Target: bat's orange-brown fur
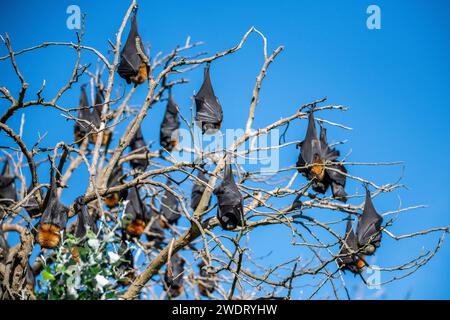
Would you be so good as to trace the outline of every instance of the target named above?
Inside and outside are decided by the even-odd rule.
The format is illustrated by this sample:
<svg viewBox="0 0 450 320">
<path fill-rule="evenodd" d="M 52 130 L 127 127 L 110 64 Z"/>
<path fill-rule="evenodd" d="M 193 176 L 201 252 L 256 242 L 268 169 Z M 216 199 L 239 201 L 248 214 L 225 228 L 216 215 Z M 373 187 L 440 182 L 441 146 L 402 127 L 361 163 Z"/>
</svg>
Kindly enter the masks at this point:
<svg viewBox="0 0 450 320">
<path fill-rule="evenodd" d="M 357 268 L 360 270 L 364 269 L 365 265 L 364 259 L 358 259 L 356 263 Z"/>
<path fill-rule="evenodd" d="M 77 263 L 81 262 L 80 261 L 80 257 L 78 247 L 73 247 L 71 250 L 72 259 Z"/>
<path fill-rule="evenodd" d="M 164 229 L 169 229 L 169 224 L 164 221 L 161 219 L 159 219 L 160 226 Z"/>
<path fill-rule="evenodd" d="M 178 139 L 174 140 L 172 140 L 171 143 L 171 147 L 172 149 L 176 148 L 176 147 L 178 144 Z"/>
<path fill-rule="evenodd" d="M 111 133 L 109 130 L 105 130 L 103 134 L 101 146 L 106 146 L 109 142 L 111 137 Z M 97 139 L 97 133 L 92 133 L 89 137 L 89 141 L 94 144 L 96 143 Z"/>
<path fill-rule="evenodd" d="M 74 136 L 75 140 L 79 145 L 81 144 L 83 140 L 82 139 L 84 138 L 81 134 L 78 128 L 75 128 L 74 132 Z"/>
<path fill-rule="evenodd" d="M 324 160 L 319 158 L 320 157 L 315 157 L 314 160 L 314 164 L 311 168 L 310 170 L 312 174 L 314 174 L 319 181 L 321 181 L 323 180 L 325 175 L 325 171 Z"/>
<path fill-rule="evenodd" d="M 50 249 L 58 246 L 60 241 L 61 236 L 60 235 L 60 228 L 57 226 L 50 224 L 40 224 L 38 230 L 37 240 L 41 247 Z"/>
<path fill-rule="evenodd" d="M 199 291 L 201 295 L 206 297 L 209 296 L 209 291 L 201 284 L 203 283 L 199 283 L 198 286 Z"/>
<path fill-rule="evenodd" d="M 127 232 L 132 236 L 136 236 L 138 237 L 142 235 L 144 231 L 145 227 L 145 223 L 144 221 L 140 219 L 136 219 L 128 224 L 127 227 Z"/>
<path fill-rule="evenodd" d="M 104 203 L 105 201 L 106 206 L 111 209 L 115 207 L 119 204 L 120 198 L 119 194 L 117 193 L 113 193 L 105 198 Z"/>
<path fill-rule="evenodd" d="M 131 271 L 124 275 L 122 279 L 118 281 L 120 285 L 125 286 L 126 286 L 130 285 L 133 280 L 135 279 L 135 275 L 134 271 Z"/>
<path fill-rule="evenodd" d="M 139 70 L 136 76 L 130 78 L 133 83 L 137 85 L 144 83 L 147 79 L 148 75 L 147 69 L 147 65 L 143 62 L 142 62 L 139 68 Z"/>
</svg>

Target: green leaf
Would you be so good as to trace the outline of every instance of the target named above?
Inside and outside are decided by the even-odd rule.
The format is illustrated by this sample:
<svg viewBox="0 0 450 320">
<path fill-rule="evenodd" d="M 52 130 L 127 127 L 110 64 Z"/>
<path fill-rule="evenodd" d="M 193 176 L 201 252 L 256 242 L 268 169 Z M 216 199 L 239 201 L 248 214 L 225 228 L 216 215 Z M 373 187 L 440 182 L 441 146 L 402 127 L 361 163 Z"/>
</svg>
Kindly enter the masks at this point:
<svg viewBox="0 0 450 320">
<path fill-rule="evenodd" d="M 42 274 L 43 279 L 49 281 L 54 281 L 55 279 L 54 275 L 47 271 L 43 271 Z"/>
</svg>

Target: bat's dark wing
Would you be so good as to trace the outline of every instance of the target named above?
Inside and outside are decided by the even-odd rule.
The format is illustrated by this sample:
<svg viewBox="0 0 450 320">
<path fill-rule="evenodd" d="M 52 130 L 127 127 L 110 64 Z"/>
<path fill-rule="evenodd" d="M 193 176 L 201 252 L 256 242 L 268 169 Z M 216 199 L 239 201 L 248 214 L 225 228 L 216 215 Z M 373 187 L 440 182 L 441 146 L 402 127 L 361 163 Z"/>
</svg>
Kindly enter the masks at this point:
<svg viewBox="0 0 450 320">
<path fill-rule="evenodd" d="M 192 189 L 191 196 L 191 208 L 195 211 L 197 207 L 206 188 L 205 186 L 200 183 L 196 182 L 195 182 Z M 204 174 L 201 170 L 197 176 L 198 179 L 208 184 L 208 180 L 205 174 Z M 208 208 L 209 207 L 211 199 L 211 197 L 208 204 Z"/>
<path fill-rule="evenodd" d="M 383 221 L 383 217 L 379 215 L 374 207 L 371 197 L 371 194 L 366 186 L 366 196 L 365 203 L 362 215 L 359 216 L 356 234 L 358 245 L 361 248 L 365 248 L 362 250 L 366 255 L 370 255 L 375 252 L 375 248 L 380 246 L 381 239 L 382 235 L 381 230 L 381 225 Z"/>
<path fill-rule="evenodd" d="M 91 116 L 91 112 L 89 109 L 89 105 L 88 98 L 86 92 L 86 88 L 85 90 L 86 85 L 82 85 L 81 88 L 81 94 L 79 99 L 79 103 L 78 118 L 85 121 L 77 121 L 75 125 L 75 130 L 80 134 L 80 138 L 87 134 L 91 131 L 91 127 L 90 126 L 86 121 L 92 122 Z"/>
<path fill-rule="evenodd" d="M 223 229 L 228 230 L 232 230 L 238 226 L 243 226 L 243 198 L 235 182 L 230 163 L 225 165 L 224 177 L 222 183 L 214 190 L 214 194 L 217 196 L 218 206 L 217 217 Z"/>
<path fill-rule="evenodd" d="M 183 258 L 176 254 L 171 257 L 170 263 L 171 261 L 171 269 L 169 272 L 169 268 L 166 269 L 164 277 L 164 286 L 168 294 L 171 298 L 175 298 L 181 294 L 183 290 L 183 278 L 184 266 L 185 262 Z"/>
<path fill-rule="evenodd" d="M 195 119 L 198 126 L 202 128 L 203 133 L 210 131 L 211 133 L 220 129 L 223 118 L 223 113 L 222 108 L 217 98 L 214 93 L 210 78 L 209 68 L 210 68 L 209 64 L 205 67 L 204 74 L 204 80 L 202 85 L 199 91 L 195 96 L 196 108 L 196 114 Z"/>
<path fill-rule="evenodd" d="M 321 158 L 325 160 L 328 164 L 329 162 L 334 163 L 325 167 L 326 173 L 326 183 L 331 184 L 332 188 L 333 197 L 341 201 L 346 202 L 347 198 L 347 193 L 345 192 L 346 176 L 342 173 L 348 173 L 343 165 L 334 164 L 335 163 L 340 154 L 338 150 L 329 146 L 327 140 L 326 130 L 321 123 L 320 125 L 321 129 L 320 134 Z"/>
<path fill-rule="evenodd" d="M 161 206 L 160 210 L 161 214 L 168 222 L 170 225 L 177 223 L 177 222 L 181 216 L 178 203 L 178 199 L 171 193 L 166 190 L 163 195 L 161 201 Z"/>
<path fill-rule="evenodd" d="M 95 104 L 94 108 L 93 108 L 99 117 L 101 117 L 102 113 L 103 106 L 104 100 L 103 91 L 97 87 L 95 99 Z"/>
<path fill-rule="evenodd" d="M 0 202 L 2 202 L 2 200 L 11 201 L 17 201 L 17 197 L 15 183 L 15 178 L 12 172 L 12 170 L 8 159 L 5 159 L 1 175 L 0 176 Z"/>
<path fill-rule="evenodd" d="M 298 167 L 302 167 L 313 163 L 315 155 L 321 155 L 321 147 L 319 139 L 317 137 L 317 131 L 313 112 L 311 111 L 308 118 L 308 126 L 306 135 L 304 140 L 300 144 L 301 151 L 299 157 L 297 164 Z M 304 172 L 308 171 L 308 169 L 299 169 L 300 172 Z"/>
<path fill-rule="evenodd" d="M 140 197 L 139 192 L 136 186 L 134 186 L 129 189 L 127 200 L 129 201 L 126 207 L 125 213 L 131 220 L 132 221 L 139 219 L 146 222 L 147 217 L 148 217 L 146 208 Z"/>
<path fill-rule="evenodd" d="M 134 259 L 132 251 L 128 248 L 124 240 L 122 240 L 119 249 L 119 255 L 121 256 L 121 260 L 117 268 L 118 275 L 122 277 L 119 281 L 119 284 L 124 285 L 129 285 L 130 281 L 134 280 Z"/>
<path fill-rule="evenodd" d="M 132 151 L 139 150 L 138 153 L 146 153 L 146 144 L 141 130 L 140 126 L 131 140 L 129 146 Z M 129 161 L 131 165 L 134 169 L 145 170 L 148 164 L 148 159 L 133 159 Z"/>
<path fill-rule="evenodd" d="M 199 269 L 199 283 L 198 285 L 200 294 L 203 296 L 208 297 L 215 289 L 215 284 L 214 277 L 205 270 L 206 265 L 202 259 L 201 261 L 198 265 Z"/>
<path fill-rule="evenodd" d="M 329 146 L 327 140 L 326 128 L 323 127 L 322 123 L 320 123 L 320 137 L 319 141 L 320 141 L 321 152 L 320 154 L 322 159 L 330 161 L 336 160 L 339 157 L 340 153 L 338 150 Z"/>
<path fill-rule="evenodd" d="M 345 190 L 346 181 L 346 177 L 343 173 L 347 173 L 347 172 L 346 168 L 342 165 L 329 165 L 331 166 L 327 166 L 327 174 L 331 183 L 333 196 L 336 199 L 341 201 L 346 202 L 347 198 L 347 194 Z M 328 167 L 331 168 L 331 169 L 328 169 Z M 334 170 L 330 170 L 332 169 L 336 169 Z"/>
<path fill-rule="evenodd" d="M 60 229 L 64 229 L 67 223 L 68 219 L 68 210 L 59 200 L 57 193 L 56 180 L 52 173 L 51 179 L 50 188 L 47 192 L 49 194 L 47 204 L 40 221 L 41 224 L 48 224 L 56 226 L 60 228 Z"/>
<path fill-rule="evenodd" d="M 180 126 L 180 121 L 178 116 L 178 112 L 176 104 L 173 99 L 171 94 L 170 94 L 163 120 L 161 124 L 160 131 L 160 145 L 166 149 L 170 152 L 177 143 L 178 139 L 178 130 Z"/>
<path fill-rule="evenodd" d="M 88 211 L 86 205 L 80 203 L 82 198 L 81 197 L 76 200 L 76 209 L 78 213 L 77 217 L 77 221 L 74 235 L 80 240 L 84 239 L 89 229 L 90 230 L 96 234 L 98 233 L 98 229 L 96 224 L 94 220 Z"/>
<path fill-rule="evenodd" d="M 154 247 L 160 247 L 161 244 L 164 239 L 164 230 L 162 226 L 161 225 L 161 220 L 160 222 L 159 214 L 155 214 L 155 218 L 151 223 L 147 234 L 146 235 L 148 241 L 153 241 L 154 243 Z"/>
<path fill-rule="evenodd" d="M 354 273 L 360 273 L 356 263 L 356 257 L 350 253 L 351 251 L 355 252 L 358 250 L 357 241 L 352 226 L 352 219 L 349 217 L 347 221 L 346 233 L 345 234 L 344 242 L 341 247 L 339 254 L 340 257 L 337 258 L 338 267 L 344 270 L 349 270 Z"/>
<path fill-rule="evenodd" d="M 136 45 L 136 38 L 139 37 L 140 41 L 141 52 L 144 53 L 144 49 L 141 38 L 139 34 L 137 25 L 136 10 L 131 21 L 131 26 L 129 34 L 125 44 L 121 52 L 120 57 L 120 62 L 118 68 L 118 72 L 119 76 L 126 80 L 128 84 L 131 83 L 130 78 L 135 76 L 138 72 L 142 62 L 142 59 L 139 55 Z"/>
</svg>

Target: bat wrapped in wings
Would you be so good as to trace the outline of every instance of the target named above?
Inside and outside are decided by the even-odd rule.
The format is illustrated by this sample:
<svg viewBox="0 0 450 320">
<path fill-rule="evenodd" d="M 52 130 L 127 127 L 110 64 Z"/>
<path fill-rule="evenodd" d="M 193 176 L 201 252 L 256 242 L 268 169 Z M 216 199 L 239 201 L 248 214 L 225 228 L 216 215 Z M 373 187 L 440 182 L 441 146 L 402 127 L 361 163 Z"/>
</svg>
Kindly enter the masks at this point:
<svg viewBox="0 0 450 320">
<path fill-rule="evenodd" d="M 380 245 L 382 236 L 381 227 L 383 220 L 382 216 L 378 214 L 374 206 L 372 201 L 370 192 L 366 185 L 366 192 L 365 203 L 364 207 L 363 212 L 358 219 L 358 223 L 356 231 L 356 235 L 358 246 L 363 254 L 369 256 L 374 254 L 376 250 Z"/>
<path fill-rule="evenodd" d="M 223 118 L 223 113 L 222 108 L 216 96 L 215 96 L 210 77 L 210 66 L 211 65 L 207 64 L 204 71 L 204 80 L 202 85 L 199 91 L 195 96 L 196 110 L 195 120 L 198 126 L 202 128 L 202 133 L 213 133 L 220 130 Z"/>
<path fill-rule="evenodd" d="M 91 112 L 91 116 L 92 123 L 96 128 L 100 128 L 100 123 L 101 123 L 103 107 L 104 104 L 103 91 L 99 88 L 97 86 L 95 100 L 95 104 Z M 110 141 L 112 134 L 110 130 L 106 129 L 103 132 L 102 141 L 101 145 L 106 146 Z M 93 132 L 89 137 L 89 141 L 94 144 L 96 143 L 98 137 L 97 133 Z"/>
<path fill-rule="evenodd" d="M 361 272 L 364 266 L 363 261 L 358 258 L 357 254 L 358 250 L 358 246 L 355 234 L 353 230 L 352 223 L 352 219 L 348 216 L 346 231 L 344 241 L 341 247 L 337 261 L 338 267 L 344 271 L 348 270 L 356 274 Z"/>
<path fill-rule="evenodd" d="M 198 265 L 199 269 L 199 273 L 200 277 L 199 278 L 198 287 L 199 291 L 202 296 L 209 297 L 211 293 L 213 293 L 215 289 L 215 281 L 213 276 L 206 271 L 206 265 L 205 263 L 202 259 L 201 261 Z"/>
<path fill-rule="evenodd" d="M 37 240 L 41 247 L 51 249 L 59 245 L 61 240 L 61 231 L 65 229 L 68 219 L 68 209 L 59 200 L 57 192 L 56 180 L 52 169 L 50 188 L 47 192 L 46 198 L 44 202 L 46 203 L 45 209 L 42 215 L 38 229 Z"/>
<path fill-rule="evenodd" d="M 338 266 L 344 270 L 349 270 L 354 273 L 360 273 L 366 264 L 363 257 L 373 255 L 381 243 L 381 227 L 383 220 L 382 216 L 379 215 L 374 207 L 369 190 L 366 188 L 366 197 L 363 212 L 359 217 L 356 229 L 356 237 L 352 229 L 351 218 L 348 219 L 346 233 L 344 241 L 347 244 L 341 246 L 341 250 L 337 259 Z M 349 249 L 355 253 L 352 254 Z"/>
<path fill-rule="evenodd" d="M 218 210 L 217 211 L 217 217 L 223 229 L 228 230 L 232 230 L 239 226 L 243 226 L 244 223 L 243 218 L 243 198 L 235 182 L 231 166 L 230 164 L 226 164 L 225 167 L 223 179 L 221 184 L 215 188 L 214 193 L 217 197 Z"/>
<path fill-rule="evenodd" d="M 197 208 L 200 202 L 202 196 L 206 188 L 204 185 L 197 181 L 195 182 L 194 182 L 191 194 L 191 208 L 195 211 Z M 207 184 L 208 180 L 204 172 L 200 171 L 198 172 L 197 178 Z M 209 207 L 211 201 L 210 197 L 207 207 Z"/>
<path fill-rule="evenodd" d="M 115 192 L 110 194 L 106 196 L 104 201 L 107 207 L 111 209 L 115 207 L 119 204 L 120 201 L 122 201 L 127 198 L 128 192 L 127 188 L 118 192 Z M 121 164 L 117 164 L 113 169 L 107 183 L 107 188 L 111 188 L 119 185 L 123 182 L 121 180 L 123 176 L 123 171 L 122 166 Z"/>
<path fill-rule="evenodd" d="M 144 52 L 143 43 L 138 31 L 136 14 L 138 10 L 135 10 L 131 20 L 131 26 L 128 37 L 120 55 L 120 62 L 118 68 L 118 73 L 129 85 L 132 81 L 136 86 L 145 82 L 148 77 L 149 68 L 146 62 L 148 59 Z"/>
<path fill-rule="evenodd" d="M 169 228 L 169 224 L 170 225 L 176 224 L 181 216 L 178 200 L 176 196 L 168 191 L 166 189 L 162 196 L 161 203 L 160 211 L 163 218 L 160 220 L 163 228 Z M 170 185 L 170 182 L 168 180 L 167 185 Z"/>
<path fill-rule="evenodd" d="M 140 126 L 131 140 L 129 145 L 131 150 L 134 154 L 141 154 L 145 155 L 147 154 L 147 146 L 145 142 L 144 138 L 142 134 L 141 128 Z M 130 163 L 133 169 L 144 171 L 148 165 L 148 160 L 146 156 L 145 157 L 144 159 L 132 159 L 131 158 Z"/>
<path fill-rule="evenodd" d="M 133 237 L 139 237 L 143 234 L 150 217 L 147 209 L 139 194 L 139 190 L 136 186 L 132 186 L 129 190 L 127 198 L 128 202 L 125 212 L 127 220 L 126 225 L 126 230 L 129 235 Z"/>
<path fill-rule="evenodd" d="M 96 235 L 98 232 L 98 228 L 94 219 L 89 213 L 86 205 L 82 203 L 82 197 L 78 197 L 75 202 L 75 210 L 77 213 L 77 220 L 74 234 L 78 240 L 85 240 L 87 234 L 89 230 Z"/>
<path fill-rule="evenodd" d="M 149 242 L 153 242 L 153 247 L 158 248 L 160 247 L 164 239 L 164 229 L 160 220 L 159 214 L 155 214 L 153 219 L 150 223 L 150 225 L 147 235 L 146 233 L 146 237 Z"/>
<path fill-rule="evenodd" d="M 74 131 L 75 141 L 80 144 L 85 136 L 89 134 L 92 130 L 91 124 L 94 120 L 90 111 L 89 106 L 88 98 L 86 92 L 86 85 L 81 85 L 81 93 L 79 101 L 78 119 L 81 119 L 75 123 L 74 127 Z"/>
<path fill-rule="evenodd" d="M 160 145 L 164 148 L 170 152 L 175 148 L 178 143 L 179 135 L 178 130 L 180 126 L 180 121 L 179 119 L 177 106 L 173 99 L 171 92 L 170 91 L 169 97 L 164 116 L 163 120 L 160 127 Z"/>
<path fill-rule="evenodd" d="M 8 159 L 4 159 L 2 172 L 0 176 L 0 205 L 9 205 L 16 201 L 17 201 L 17 197 L 15 183 L 15 177 L 13 173 Z"/>
<path fill-rule="evenodd" d="M 79 101 L 78 119 L 74 126 L 74 131 L 75 141 L 80 145 L 85 137 L 85 136 L 89 135 L 89 143 L 96 143 L 97 137 L 97 133 L 95 132 L 95 128 L 99 129 L 101 121 L 101 109 L 97 106 L 97 102 L 101 106 L 103 105 L 103 101 L 97 101 L 95 107 L 91 110 L 90 110 L 88 98 L 85 90 L 86 85 L 81 85 L 81 93 Z M 108 144 L 110 140 L 111 136 L 111 132 L 109 130 L 105 130 L 103 135 L 102 142 L 103 147 Z M 99 98 L 98 93 L 96 100 L 101 98 Z"/>
<path fill-rule="evenodd" d="M 327 142 L 326 129 L 321 125 L 320 139 L 318 139 L 314 116 L 312 110 L 309 115 L 307 131 L 305 139 L 299 144 L 301 149 L 297 163 L 298 171 L 304 175 L 308 180 L 312 180 L 312 187 L 314 191 L 324 194 L 331 184 L 332 187 L 333 197 L 345 203 L 347 195 L 344 189 L 346 181 L 346 176 L 342 173 L 346 173 L 345 166 L 337 164 L 336 160 L 340 155 L 339 151 L 329 146 Z"/>
<path fill-rule="evenodd" d="M 183 291 L 183 276 L 185 261 L 182 257 L 176 254 L 171 257 L 170 262 L 170 266 L 167 267 L 165 273 L 163 280 L 164 287 L 167 293 L 169 298 L 175 298 L 179 296 Z"/>
<path fill-rule="evenodd" d="M 133 253 L 126 243 L 124 239 L 122 239 L 119 249 L 119 256 L 122 258 L 117 268 L 117 272 L 120 277 L 118 283 L 123 286 L 127 286 L 135 279 L 134 258 Z"/>
<path fill-rule="evenodd" d="M 86 205 L 82 203 L 82 197 L 78 197 L 75 201 L 75 205 L 74 208 L 77 214 L 77 219 L 74 232 L 75 237 L 79 240 L 78 244 L 83 244 L 86 240 L 88 231 L 93 232 L 91 233 L 98 234 L 98 228 L 94 219 L 89 213 Z M 74 246 L 71 251 L 73 260 L 79 263 L 80 261 L 80 257 L 78 249 L 78 246 Z"/>
</svg>

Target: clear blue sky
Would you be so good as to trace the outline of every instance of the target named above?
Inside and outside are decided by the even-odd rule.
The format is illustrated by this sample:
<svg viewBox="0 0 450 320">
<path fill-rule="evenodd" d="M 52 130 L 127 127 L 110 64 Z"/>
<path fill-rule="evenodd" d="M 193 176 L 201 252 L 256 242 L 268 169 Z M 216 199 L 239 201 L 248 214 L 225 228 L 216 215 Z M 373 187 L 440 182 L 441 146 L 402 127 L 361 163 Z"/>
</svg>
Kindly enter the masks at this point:
<svg viewBox="0 0 450 320">
<path fill-rule="evenodd" d="M 193 41 L 204 41 L 206 50 L 213 52 L 233 46 L 252 25 L 268 36 L 270 49 L 282 44 L 286 48 L 270 69 L 262 90 L 255 126 L 262 126 L 294 112 L 300 104 L 327 96 L 330 103 L 347 105 L 351 109 L 345 113 L 328 112 L 326 118 L 341 122 L 353 128 L 352 132 L 329 129 L 330 141 L 349 139 L 348 143 L 340 148 L 344 154 L 351 149 L 350 161 L 406 161 L 403 182 L 409 187 L 374 201 L 380 212 L 390 211 L 402 206 L 425 204 L 430 208 L 413 211 L 401 217 L 391 231 L 397 233 L 410 232 L 434 226 L 450 225 L 448 186 L 450 170 L 447 164 L 450 154 L 448 145 L 449 135 L 450 98 L 448 91 L 450 81 L 450 37 L 449 2 L 408 0 L 389 1 L 373 0 L 325 1 L 232 1 L 215 3 L 211 1 L 171 1 L 167 5 L 154 1 L 140 1 L 139 26 L 144 41 L 152 46 L 152 52 L 167 51 L 191 36 Z M 108 48 L 107 38 L 112 40 L 127 6 L 127 1 L 45 1 L 0 2 L 0 33 L 8 32 L 16 50 L 48 41 L 75 41 L 74 32 L 66 28 L 66 6 L 77 3 L 87 15 L 85 44 L 96 47 L 106 55 Z M 224 127 L 243 127 L 243 117 L 236 117 L 248 104 L 255 78 L 262 62 L 260 38 L 253 37 L 241 52 L 214 64 L 213 82 L 225 112 Z M 382 297 L 391 299 L 414 298 L 439 299 L 450 298 L 450 245 L 444 242 L 444 247 L 432 261 L 411 277 L 387 286 Z M 50 48 L 40 52 L 23 55 L 17 59 L 25 77 L 30 84 L 29 94 L 36 92 L 44 78 L 48 82 L 44 97 L 51 97 L 60 83 L 69 77 L 74 61 L 73 50 Z M 35 143 L 36 131 L 49 132 L 44 144 L 50 146 L 61 140 L 72 141 L 72 128 L 56 111 L 40 112 L 35 108 L 25 111 L 28 126 L 24 133 L 24 139 L 29 144 Z M 399 243 L 386 238 L 375 260 L 382 266 L 395 265 L 437 243 L 439 234 Z M 392 181 L 402 174 L 401 168 L 351 167 L 351 173 L 373 179 L 380 184 Z M 162 114 L 162 105 L 158 105 L 144 121 L 144 134 L 147 140 L 157 140 L 158 128 Z M 190 96 L 201 80 L 201 70 L 196 70 L 190 78 L 192 82 L 177 91 L 176 101 L 187 111 Z M 380 5 L 382 15 L 382 30 L 366 29 L 366 8 L 371 4 Z M 18 82 L 7 62 L 0 62 L 0 86 L 6 85 L 14 95 L 18 90 Z M 76 86 L 60 103 L 69 106 L 77 106 L 80 89 Z M 70 201 L 84 189 L 71 179 L 74 190 L 63 195 L 64 202 Z M 291 127 L 288 134 L 290 139 L 302 139 L 305 131 Z M 297 152 L 293 150 L 282 156 L 286 163 L 296 163 Z M 20 121 L 20 113 L 7 123 L 17 130 Z M 141 102 L 145 89 L 140 88 L 132 104 Z M 95 62 L 93 56 L 85 55 L 83 62 Z M 267 246 L 268 238 L 261 237 L 261 246 Z M 351 192 L 362 186 L 350 184 Z M 2 46 L 0 54 L 5 55 L 7 50 Z M 5 102 L 0 100 L 0 109 L 5 108 Z M 81 180 L 86 177 L 85 173 L 76 177 Z M 5 138 L 0 135 L 2 145 Z"/>
</svg>

